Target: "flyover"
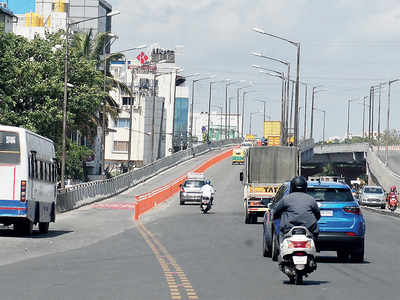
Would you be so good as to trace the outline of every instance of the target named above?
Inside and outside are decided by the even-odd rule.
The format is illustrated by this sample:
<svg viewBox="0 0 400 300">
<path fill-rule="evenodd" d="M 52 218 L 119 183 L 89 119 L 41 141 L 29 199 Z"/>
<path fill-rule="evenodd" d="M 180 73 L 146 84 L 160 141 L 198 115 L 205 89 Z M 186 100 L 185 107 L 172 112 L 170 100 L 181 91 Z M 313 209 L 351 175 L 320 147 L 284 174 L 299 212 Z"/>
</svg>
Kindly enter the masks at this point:
<svg viewBox="0 0 400 300">
<path fill-rule="evenodd" d="M 334 144 L 318 145 L 314 147 L 314 154 L 311 160 L 303 163 L 303 170 L 313 167 L 317 168 L 330 163 L 334 165 L 345 174 L 349 174 L 365 173 L 369 175 L 369 184 L 377 184 L 382 186 L 385 190 L 389 190 L 390 186 L 395 185 L 400 187 L 400 147 L 391 147 L 388 156 L 388 163 L 385 162 L 385 154 L 382 148 L 371 146 L 367 143 L 356 143 L 354 144 Z M 355 172 L 351 172 L 351 169 L 355 170 Z"/>
<path fill-rule="evenodd" d="M 42 235 L 35 231 L 32 238 L 15 238 L 9 230 L 1 230 L 0 285 L 3 300 L 28 298 L 33 300 L 44 299 L 137 299 L 179 299 L 184 300 L 207 299 L 295 299 L 299 300 L 318 299 L 335 300 L 339 299 L 368 300 L 398 298 L 398 288 L 394 282 L 400 276 L 399 249 L 400 237 L 393 234 L 400 225 L 399 219 L 363 211 L 367 224 L 366 261 L 362 264 L 337 261 L 335 252 L 322 252 L 318 254 L 318 269 L 306 279 L 304 286 L 292 286 L 279 270 L 276 262 L 261 255 L 262 224 L 245 225 L 242 199 L 243 188 L 238 179 L 241 166 L 232 166 L 229 158 L 209 169 L 206 173 L 217 189 L 216 203 L 209 214 L 203 215 L 197 205 L 179 206 L 178 194 L 144 216 L 140 223 L 134 223 L 132 219 L 133 211 L 123 204 L 132 204 L 136 194 L 150 191 L 178 177 L 214 155 L 214 151 L 170 169 L 146 182 L 101 203 L 91 205 L 60 215 L 48 234 Z"/>
</svg>

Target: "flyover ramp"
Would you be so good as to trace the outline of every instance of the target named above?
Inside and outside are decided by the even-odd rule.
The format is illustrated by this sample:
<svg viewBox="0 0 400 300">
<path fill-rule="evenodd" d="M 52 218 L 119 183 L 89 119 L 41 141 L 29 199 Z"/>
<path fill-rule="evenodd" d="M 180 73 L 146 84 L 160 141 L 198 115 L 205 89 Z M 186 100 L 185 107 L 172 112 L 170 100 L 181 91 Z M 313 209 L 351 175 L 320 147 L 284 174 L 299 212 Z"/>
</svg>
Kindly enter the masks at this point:
<svg viewBox="0 0 400 300">
<path fill-rule="evenodd" d="M 211 177 L 217 190 L 216 204 L 208 215 L 201 214 L 198 205 L 179 206 L 177 196 L 172 197 L 168 202 L 144 216 L 143 223 L 148 232 L 146 236 L 160 252 L 156 257 L 137 227 L 127 227 L 120 233 L 74 250 L 67 249 L 56 253 L 2 266 L 0 285 L 3 299 L 24 299 L 28 294 L 30 299 L 177 299 L 196 299 L 297 299 L 324 299 L 328 300 L 347 299 L 359 300 L 398 299 L 397 279 L 400 275 L 399 251 L 400 236 L 391 234 L 400 227 L 400 220 L 363 211 L 367 222 L 366 262 L 362 264 L 340 263 L 333 252 L 319 253 L 318 270 L 305 280 L 305 286 L 290 286 L 274 261 L 261 256 L 262 224 L 245 225 L 242 202 L 242 186 L 239 182 L 240 166 L 232 166 L 229 158 L 207 170 L 206 175 Z M 164 179 L 157 175 L 149 186 L 140 186 L 147 191 L 157 185 L 162 185 Z M 120 222 L 131 221 L 131 214 L 127 211 L 118 217 Z M 100 216 L 103 220 L 105 228 L 112 211 L 104 210 L 105 215 Z M 161 267 L 158 259 L 165 261 L 171 272 L 167 274 Z M 81 216 L 87 215 L 89 206 L 73 212 Z M 41 248 L 49 247 L 49 240 L 43 238 Z M 156 242 L 160 243 L 170 256 L 166 255 Z M 122 201 L 120 194 L 114 201 Z M 176 282 L 176 288 L 172 286 L 169 282 Z M 35 239 L 26 239 L 25 243 L 31 242 Z M 75 244 L 77 239 L 68 241 Z"/>
</svg>

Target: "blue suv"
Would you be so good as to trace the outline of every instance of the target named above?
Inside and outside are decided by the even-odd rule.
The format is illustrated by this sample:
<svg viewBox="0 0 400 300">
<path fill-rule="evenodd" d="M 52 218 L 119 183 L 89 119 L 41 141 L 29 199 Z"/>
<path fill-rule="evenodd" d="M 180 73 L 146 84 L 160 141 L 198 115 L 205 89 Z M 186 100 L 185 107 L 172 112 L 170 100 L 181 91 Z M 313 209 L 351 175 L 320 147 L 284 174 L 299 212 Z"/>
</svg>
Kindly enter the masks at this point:
<svg viewBox="0 0 400 300">
<path fill-rule="evenodd" d="M 321 211 L 321 219 L 318 221 L 320 232 L 317 242 L 317 251 L 336 251 L 339 259 L 343 260 L 350 257 L 353 262 L 363 262 L 364 258 L 365 222 L 358 204 L 354 199 L 348 185 L 337 182 L 329 182 L 309 181 L 307 184 L 307 193 L 316 199 Z M 281 186 L 269 205 L 269 210 L 264 214 L 263 229 L 263 256 L 270 257 L 275 261 L 278 259 L 279 251 L 279 245 L 278 240 L 280 219 L 273 220 L 273 211 L 275 206 L 285 195 L 289 194 L 290 188 L 290 182 L 286 182 Z"/>
</svg>

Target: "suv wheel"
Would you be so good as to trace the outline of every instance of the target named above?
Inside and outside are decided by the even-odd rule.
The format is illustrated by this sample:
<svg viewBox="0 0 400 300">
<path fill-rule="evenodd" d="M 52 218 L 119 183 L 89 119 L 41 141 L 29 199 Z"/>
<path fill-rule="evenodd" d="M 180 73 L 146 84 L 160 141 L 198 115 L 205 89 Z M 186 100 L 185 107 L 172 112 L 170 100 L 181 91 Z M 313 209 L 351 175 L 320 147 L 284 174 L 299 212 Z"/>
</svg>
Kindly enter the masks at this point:
<svg viewBox="0 0 400 300">
<path fill-rule="evenodd" d="M 351 261 L 357 263 L 363 263 L 364 261 L 364 240 L 363 240 L 361 245 L 360 250 L 351 253 Z"/>
</svg>

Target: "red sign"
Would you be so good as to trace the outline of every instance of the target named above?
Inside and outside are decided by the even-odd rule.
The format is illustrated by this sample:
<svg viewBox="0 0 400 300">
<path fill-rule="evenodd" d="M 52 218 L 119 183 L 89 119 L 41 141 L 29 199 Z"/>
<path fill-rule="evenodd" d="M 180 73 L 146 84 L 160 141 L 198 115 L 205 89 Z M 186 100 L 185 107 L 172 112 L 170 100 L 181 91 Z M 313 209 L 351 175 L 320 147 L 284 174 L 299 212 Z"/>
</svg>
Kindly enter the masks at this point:
<svg viewBox="0 0 400 300">
<path fill-rule="evenodd" d="M 147 55 L 143 52 L 142 52 L 137 56 L 137 60 L 140 61 L 141 64 L 144 64 L 149 59 Z"/>
</svg>

